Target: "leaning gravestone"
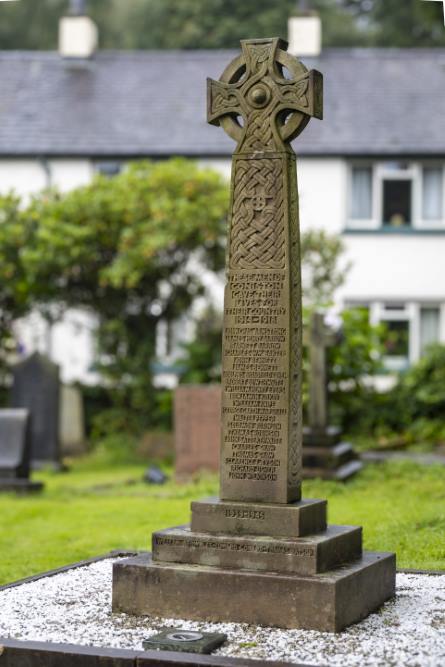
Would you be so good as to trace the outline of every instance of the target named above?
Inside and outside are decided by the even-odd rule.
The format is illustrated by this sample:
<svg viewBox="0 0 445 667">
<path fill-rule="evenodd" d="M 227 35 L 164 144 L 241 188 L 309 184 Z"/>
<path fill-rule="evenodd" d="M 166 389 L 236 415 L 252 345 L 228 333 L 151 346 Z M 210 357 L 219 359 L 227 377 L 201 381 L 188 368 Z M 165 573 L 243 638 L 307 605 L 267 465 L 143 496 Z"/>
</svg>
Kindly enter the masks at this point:
<svg viewBox="0 0 445 667">
<path fill-rule="evenodd" d="M 181 385 L 175 390 L 174 407 L 175 453 L 175 474 L 178 479 L 184 478 L 194 473 L 204 470 L 214 472 L 219 469 L 220 454 L 219 450 L 221 423 L 221 385 Z"/>
<path fill-rule="evenodd" d="M 81 390 L 76 386 L 63 384 L 60 388 L 60 431 L 59 436 L 62 455 L 67 456 L 80 456 L 86 454 L 87 450 L 87 446 L 85 430 L 85 420 L 83 398 Z"/>
<path fill-rule="evenodd" d="M 242 54 L 229 65 L 219 81 L 208 81 L 208 121 L 220 125 L 238 144 L 233 160 L 231 207 L 223 341 L 223 366 L 221 499 L 192 503 L 192 527 L 175 528 L 153 534 L 153 553 L 114 563 L 113 610 L 132 614 L 256 624 L 336 632 L 361 619 L 395 594 L 395 556 L 387 553 L 362 553 L 361 527 L 326 526 L 326 501 L 301 499 L 302 463 L 302 424 L 301 363 L 302 351 L 300 250 L 295 158 L 289 142 L 305 128 L 311 116 L 322 117 L 322 76 L 286 53 L 286 43 L 278 39 L 242 41 Z"/>
<path fill-rule="evenodd" d="M 341 441 L 341 433 L 340 428 L 328 425 L 328 393 L 326 348 L 335 344 L 338 335 L 325 324 L 323 312 L 315 312 L 312 317 L 305 341 L 309 348 L 309 427 L 303 430 L 303 478 L 311 478 L 334 479 L 343 481 L 354 475 L 362 468 L 362 464 L 358 459 L 350 443 Z"/>
<path fill-rule="evenodd" d="M 31 467 L 38 467 L 49 464 L 60 467 L 59 412 L 60 396 L 59 367 L 44 356 L 39 353 L 35 353 L 28 358 L 16 365 L 13 370 L 13 384 L 11 394 L 11 406 L 17 408 L 24 408 L 30 411 L 31 418 Z"/>
<path fill-rule="evenodd" d="M 19 492 L 38 491 L 43 487 L 42 483 L 34 482 L 29 480 L 30 468 L 30 423 L 29 412 L 24 409 L 0 409 L 0 491 L 12 491 Z"/>
</svg>

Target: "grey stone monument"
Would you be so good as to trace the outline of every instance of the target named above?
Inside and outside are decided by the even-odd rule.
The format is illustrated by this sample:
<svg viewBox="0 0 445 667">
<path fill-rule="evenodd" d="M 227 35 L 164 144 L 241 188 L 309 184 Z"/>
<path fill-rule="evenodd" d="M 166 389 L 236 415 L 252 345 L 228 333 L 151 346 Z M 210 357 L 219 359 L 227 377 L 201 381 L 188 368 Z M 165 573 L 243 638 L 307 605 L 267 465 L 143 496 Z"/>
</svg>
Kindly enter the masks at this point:
<svg viewBox="0 0 445 667">
<path fill-rule="evenodd" d="M 324 479 L 334 479 L 344 481 L 354 475 L 363 467 L 350 443 L 341 441 L 341 432 L 339 428 L 334 426 L 329 426 L 328 401 L 327 356 L 327 348 L 334 345 L 337 341 L 339 335 L 325 324 L 324 314 L 320 312 L 314 312 L 311 318 L 310 325 L 304 336 L 305 343 L 309 348 L 309 426 L 303 430 L 303 475 L 304 479 L 318 477 Z"/>
<path fill-rule="evenodd" d="M 10 401 L 12 407 L 28 409 L 31 416 L 31 467 L 36 468 L 49 464 L 60 468 L 59 412 L 60 406 L 60 392 L 59 367 L 44 356 L 38 353 L 34 353 L 29 357 L 16 365 L 13 369 L 13 382 Z"/>
<path fill-rule="evenodd" d="M 29 411 L 22 409 L 0 409 L 0 491 L 28 492 L 41 490 L 44 484 L 37 482 L 33 482 L 29 479 L 30 471 L 30 424 Z"/>
<path fill-rule="evenodd" d="M 277 38 L 242 41 L 242 53 L 225 70 L 220 81 L 208 80 L 208 121 L 221 127 L 238 143 L 233 159 L 223 343 L 221 463 L 221 498 L 192 503 L 192 525 L 156 532 L 152 539 L 152 553 L 114 563 L 113 582 L 113 611 L 140 615 L 234 622 L 335 632 L 367 616 L 395 593 L 395 555 L 388 553 L 363 553 L 361 527 L 326 525 L 326 500 L 301 499 L 302 465 L 302 423 L 301 362 L 302 352 L 300 250 L 295 156 L 290 145 L 313 116 L 322 117 L 322 75 L 308 70 L 286 51 L 288 44 Z"/>
</svg>

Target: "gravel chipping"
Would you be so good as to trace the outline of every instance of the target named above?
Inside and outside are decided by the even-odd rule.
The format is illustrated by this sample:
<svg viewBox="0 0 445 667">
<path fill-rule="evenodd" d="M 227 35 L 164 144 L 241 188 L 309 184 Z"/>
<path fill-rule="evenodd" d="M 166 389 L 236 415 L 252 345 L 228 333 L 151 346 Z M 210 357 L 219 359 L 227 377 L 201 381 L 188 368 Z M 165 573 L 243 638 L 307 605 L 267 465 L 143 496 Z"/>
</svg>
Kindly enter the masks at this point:
<svg viewBox="0 0 445 667">
<path fill-rule="evenodd" d="M 397 596 L 379 611 L 360 623 L 337 635 L 312 631 L 284 630 L 231 623 L 206 623 L 149 617 L 136 617 L 111 613 L 112 563 L 117 559 L 108 559 L 0 592 L 0 637 L 28 640 L 141 650 L 143 640 L 163 627 L 171 626 L 185 629 L 227 633 L 229 641 L 214 654 L 268 660 L 279 660 L 317 665 L 349 667 L 361 666 L 408 667 L 443 667 L 445 663 L 445 575 L 397 574 Z"/>
</svg>

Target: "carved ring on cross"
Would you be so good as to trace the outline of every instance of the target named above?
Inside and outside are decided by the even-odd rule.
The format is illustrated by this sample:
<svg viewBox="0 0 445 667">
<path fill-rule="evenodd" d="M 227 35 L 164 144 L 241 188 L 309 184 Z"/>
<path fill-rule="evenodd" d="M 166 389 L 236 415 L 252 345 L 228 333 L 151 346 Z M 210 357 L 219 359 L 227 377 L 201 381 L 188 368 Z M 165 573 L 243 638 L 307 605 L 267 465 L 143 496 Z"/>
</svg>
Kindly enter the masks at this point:
<svg viewBox="0 0 445 667">
<path fill-rule="evenodd" d="M 261 140 L 255 144 L 258 149 L 263 138 L 264 149 L 269 150 L 291 141 L 303 131 L 312 116 L 322 118 L 322 76 L 314 70 L 309 71 L 301 62 L 286 52 L 287 44 L 282 40 L 276 38 L 260 40 L 242 40 L 242 53 L 230 63 L 223 73 L 219 81 L 208 80 L 208 122 L 221 125 L 227 134 L 241 145 L 254 119 L 256 137 Z M 270 132 L 277 138 L 274 142 Z"/>
</svg>

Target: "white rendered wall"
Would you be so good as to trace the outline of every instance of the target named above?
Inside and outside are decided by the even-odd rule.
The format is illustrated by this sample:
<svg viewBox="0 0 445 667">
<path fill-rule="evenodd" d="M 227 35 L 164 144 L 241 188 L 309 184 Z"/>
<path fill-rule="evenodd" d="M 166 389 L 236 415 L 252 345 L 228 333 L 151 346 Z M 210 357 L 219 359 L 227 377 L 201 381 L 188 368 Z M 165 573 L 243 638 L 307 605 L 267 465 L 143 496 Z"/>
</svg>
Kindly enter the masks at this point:
<svg viewBox="0 0 445 667">
<path fill-rule="evenodd" d="M 18 360 L 25 358 L 36 351 L 46 355 L 60 366 L 61 380 L 65 383 L 81 382 L 92 385 L 98 381 L 98 375 L 90 370 L 94 359 L 94 338 L 93 334 L 96 321 L 92 315 L 77 309 L 69 309 L 62 320 L 51 327 L 37 312 L 33 312 L 27 317 L 17 321 L 14 328 L 15 336 L 18 346 Z"/>
<path fill-rule="evenodd" d="M 25 199 L 25 204 L 30 195 L 35 194 L 52 185 L 65 192 L 88 183 L 93 175 L 93 163 L 87 159 L 55 159 L 47 160 L 25 159 L 0 160 L 0 192 L 4 194 L 12 190 Z"/>
<path fill-rule="evenodd" d="M 346 216 L 347 169 L 345 161 L 339 158 L 297 158 L 297 173 L 300 209 L 300 224 L 303 231 L 310 229 L 323 229 L 332 234 L 340 234 L 344 227 Z"/>
<path fill-rule="evenodd" d="M 363 300 L 438 301 L 445 301 L 445 275 L 444 268 L 445 246 L 445 235 L 428 235 L 416 234 L 404 236 L 403 234 L 378 234 L 350 235 L 346 234 L 344 238 L 349 256 L 353 263 L 342 291 L 344 299 Z"/>
<path fill-rule="evenodd" d="M 90 160 L 54 159 L 49 162 L 51 185 L 59 189 L 60 191 L 65 192 L 81 186 L 86 185 L 90 182 L 94 174 L 93 165 Z"/>
<path fill-rule="evenodd" d="M 12 191 L 28 200 L 30 195 L 34 194 L 49 186 L 49 175 L 45 167 L 43 162 L 36 160 L 29 159 L 29 160 L 2 159 L 0 162 L 0 191 L 2 195 Z"/>
</svg>

